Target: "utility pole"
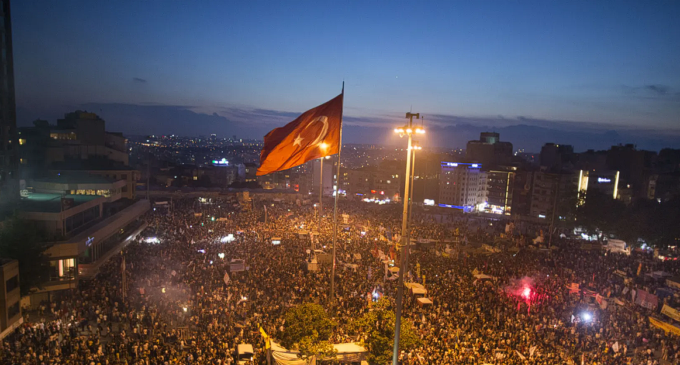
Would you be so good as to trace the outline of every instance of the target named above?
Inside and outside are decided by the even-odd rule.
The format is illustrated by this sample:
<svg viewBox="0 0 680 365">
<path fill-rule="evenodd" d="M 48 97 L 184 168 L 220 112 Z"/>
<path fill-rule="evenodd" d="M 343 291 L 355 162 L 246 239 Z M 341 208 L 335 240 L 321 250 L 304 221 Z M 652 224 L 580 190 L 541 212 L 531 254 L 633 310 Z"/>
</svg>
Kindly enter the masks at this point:
<svg viewBox="0 0 680 365">
<path fill-rule="evenodd" d="M 318 221 L 319 226 L 318 228 L 319 234 L 321 233 L 322 215 L 323 204 L 322 200 L 323 196 L 323 173 L 324 157 L 323 157 L 319 159 L 320 164 L 319 187 L 319 211 L 318 209 L 319 215 L 318 213 L 319 223 Z"/>
<path fill-rule="evenodd" d="M 554 226 L 554 223 L 556 211 L 558 200 L 559 191 L 560 186 L 561 174 L 557 174 L 556 184 L 555 195 L 552 214 L 550 227 L 549 230 L 549 237 L 548 248 L 550 248 L 552 243 L 552 239 Z"/>
<path fill-rule="evenodd" d="M 151 162 L 150 155 L 150 151 L 151 150 L 147 151 L 147 174 L 146 193 L 146 198 L 149 202 L 150 200 L 150 160 Z"/>
<path fill-rule="evenodd" d="M 421 114 L 417 113 L 406 112 L 406 117 L 409 121 L 405 129 L 395 130 L 402 135 L 404 133 L 408 135 L 408 144 L 406 166 L 405 185 L 405 189 L 403 197 L 403 208 L 401 240 L 402 240 L 402 251 L 400 261 L 396 303 L 395 320 L 395 333 L 392 364 L 398 365 L 401 316 L 403 305 L 404 277 L 408 270 L 409 239 L 409 235 L 407 226 L 409 214 L 410 196 L 410 183 L 412 152 L 413 118 L 419 119 Z"/>
</svg>

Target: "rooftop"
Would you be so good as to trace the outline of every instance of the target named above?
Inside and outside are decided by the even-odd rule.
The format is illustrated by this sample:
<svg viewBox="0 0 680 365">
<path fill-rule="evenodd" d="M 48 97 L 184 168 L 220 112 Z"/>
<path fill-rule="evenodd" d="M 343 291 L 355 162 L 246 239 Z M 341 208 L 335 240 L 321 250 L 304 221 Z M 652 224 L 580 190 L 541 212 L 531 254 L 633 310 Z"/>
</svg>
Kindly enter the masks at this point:
<svg viewBox="0 0 680 365">
<path fill-rule="evenodd" d="M 21 199 L 21 210 L 29 212 L 57 213 L 62 211 L 62 198 L 73 199 L 73 207 L 77 206 L 102 197 L 98 195 L 68 195 L 41 193 L 33 193 L 26 197 Z"/>
<path fill-rule="evenodd" d="M 87 171 L 92 170 L 102 171 L 105 170 L 125 170 L 130 171 L 135 169 L 122 163 L 107 159 L 108 158 L 90 158 L 85 160 L 71 160 L 53 163 L 49 168 L 49 170 Z"/>
<path fill-rule="evenodd" d="M 92 175 L 84 173 L 62 173 L 58 176 L 48 177 L 33 179 L 33 181 L 37 182 L 50 183 L 73 184 L 109 184 L 114 182 L 117 180 L 104 177 L 100 175 Z"/>
</svg>

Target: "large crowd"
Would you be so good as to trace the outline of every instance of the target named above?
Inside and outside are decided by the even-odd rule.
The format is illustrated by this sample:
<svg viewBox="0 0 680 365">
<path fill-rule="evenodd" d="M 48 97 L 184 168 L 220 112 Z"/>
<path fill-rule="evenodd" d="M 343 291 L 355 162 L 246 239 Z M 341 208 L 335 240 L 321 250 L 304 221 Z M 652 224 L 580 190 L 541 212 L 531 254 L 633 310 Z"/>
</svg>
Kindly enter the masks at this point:
<svg viewBox="0 0 680 365">
<path fill-rule="evenodd" d="M 320 227 L 317 208 L 306 202 L 265 197 L 243 205 L 228 197 L 216 197 L 201 201 L 195 198 L 182 198 L 151 210 L 144 218 L 148 225 L 140 237 L 106 263 L 93 280 L 82 280 L 76 290 L 65 291 L 27 317 L 25 323 L 1 343 L 0 360 L 4 364 L 235 364 L 235 347 L 243 342 L 255 346 L 255 364 L 267 364 L 260 327 L 275 340 L 285 327 L 284 314 L 289 308 L 307 301 L 327 305 L 330 298 L 330 267 L 321 265 L 318 271 L 305 270 L 311 247 L 310 235 L 299 232 L 316 232 L 314 247 L 329 252 L 333 242 L 332 205 L 328 201 Z M 417 347 L 401 352 L 401 364 L 680 364 L 679 338 L 649 325 L 648 315 L 658 315 L 658 309 L 645 309 L 631 302 L 631 289 L 655 290 L 661 283 L 644 280 L 646 272 L 661 271 L 680 277 L 678 262 L 663 262 L 642 251 L 628 255 L 582 250 L 579 240 L 554 237 L 550 248 L 531 245 L 544 226 L 519 225 L 507 233 L 505 222 L 418 209 L 413 211 L 410 238 L 432 240 L 413 245 L 407 277 L 424 285 L 433 304 L 423 307 L 407 292 L 403 316 L 409 319 L 421 341 Z M 348 322 L 369 310 L 368 297 L 379 286 L 381 295 L 394 301 L 397 281 L 388 279 L 378 253 L 398 256 L 391 243 L 401 226 L 401 206 L 340 201 L 335 303 L 331 314 L 338 323 L 330 341 L 336 343 L 361 341 L 362 337 L 347 330 Z M 244 259 L 245 271 L 228 271 L 233 259 Z M 478 242 L 504 248 L 499 252 L 481 252 Z M 590 293 L 598 293 L 610 303 L 605 309 Z M 677 295 L 665 298 L 665 302 L 678 308 Z M 491 280 L 479 280 L 473 273 L 487 274 Z M 282 237 L 281 245 L 272 245 L 272 237 Z M 579 284 L 580 290 L 570 290 L 572 283 Z M 618 272 L 631 279 L 624 282 Z"/>
</svg>

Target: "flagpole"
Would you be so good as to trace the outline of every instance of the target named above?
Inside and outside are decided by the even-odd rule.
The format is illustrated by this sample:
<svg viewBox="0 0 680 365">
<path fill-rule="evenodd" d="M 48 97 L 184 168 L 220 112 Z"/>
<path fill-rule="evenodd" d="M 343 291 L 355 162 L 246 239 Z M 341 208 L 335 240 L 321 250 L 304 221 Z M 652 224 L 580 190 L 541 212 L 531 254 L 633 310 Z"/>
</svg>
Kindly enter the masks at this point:
<svg viewBox="0 0 680 365">
<path fill-rule="evenodd" d="M 336 261 L 336 255 L 337 233 L 337 216 L 339 191 L 340 183 L 339 185 L 340 177 L 340 161 L 342 145 L 342 112 L 341 114 L 340 121 L 339 144 L 338 149 L 337 166 L 336 183 L 334 205 L 334 225 L 332 255 L 331 285 L 330 306 L 332 308 L 334 303 L 335 283 L 334 284 Z M 343 82 L 342 88 L 342 92 L 343 110 L 344 108 L 344 80 Z"/>
</svg>

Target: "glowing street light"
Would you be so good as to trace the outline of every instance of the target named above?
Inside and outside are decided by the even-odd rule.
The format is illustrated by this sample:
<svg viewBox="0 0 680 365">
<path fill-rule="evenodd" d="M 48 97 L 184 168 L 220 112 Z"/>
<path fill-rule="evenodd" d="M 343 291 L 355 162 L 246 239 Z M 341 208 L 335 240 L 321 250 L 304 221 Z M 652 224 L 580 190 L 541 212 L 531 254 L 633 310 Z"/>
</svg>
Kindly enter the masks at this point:
<svg viewBox="0 0 680 365">
<path fill-rule="evenodd" d="M 403 273 L 408 271 L 409 242 L 408 227 L 407 227 L 409 216 L 409 208 L 412 191 L 411 187 L 412 162 L 415 155 L 414 151 L 421 148 L 413 145 L 412 136 L 414 132 L 413 123 L 413 118 L 420 119 L 420 114 L 416 113 L 406 112 L 406 118 L 410 120 L 407 125 L 401 128 L 396 128 L 394 131 L 401 137 L 408 134 L 408 142 L 406 166 L 405 184 L 403 206 L 402 228 L 401 235 L 403 251 L 401 256 L 400 269 Z M 398 280 L 398 286 L 396 302 L 397 304 L 395 312 L 395 333 L 392 364 L 397 365 L 398 360 L 401 320 L 401 316 L 403 304 L 403 299 L 404 275 L 399 275 Z M 415 133 L 421 134 L 425 132 L 423 128 L 415 128 Z"/>
</svg>

